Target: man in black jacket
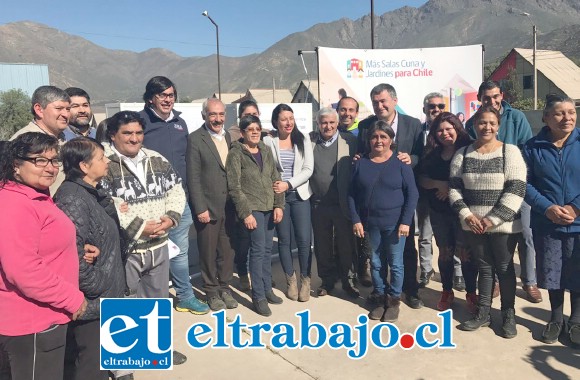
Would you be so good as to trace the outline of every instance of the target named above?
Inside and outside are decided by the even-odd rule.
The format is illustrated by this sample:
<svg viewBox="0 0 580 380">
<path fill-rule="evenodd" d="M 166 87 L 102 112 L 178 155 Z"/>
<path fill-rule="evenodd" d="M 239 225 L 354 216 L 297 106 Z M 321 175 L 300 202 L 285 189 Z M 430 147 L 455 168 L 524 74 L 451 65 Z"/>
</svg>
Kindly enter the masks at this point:
<svg viewBox="0 0 580 380">
<path fill-rule="evenodd" d="M 369 149 L 367 133 L 372 124 L 379 119 L 388 123 L 395 133 L 396 150 L 398 159 L 414 168 L 418 162 L 423 150 L 424 137 L 422 131 L 421 123 L 418 119 L 399 113 L 396 109 L 398 100 L 395 88 L 391 84 L 381 83 L 372 89 L 370 95 L 375 114 L 359 123 L 358 146 L 359 153 L 368 153 Z M 415 245 L 414 239 L 407 239 L 404 252 L 404 279 L 403 290 L 406 295 L 409 306 L 416 309 L 421 308 L 423 304 L 418 293 L 419 285 L 417 281 L 418 254 Z M 414 221 L 410 227 L 410 231 L 415 231 Z"/>
</svg>

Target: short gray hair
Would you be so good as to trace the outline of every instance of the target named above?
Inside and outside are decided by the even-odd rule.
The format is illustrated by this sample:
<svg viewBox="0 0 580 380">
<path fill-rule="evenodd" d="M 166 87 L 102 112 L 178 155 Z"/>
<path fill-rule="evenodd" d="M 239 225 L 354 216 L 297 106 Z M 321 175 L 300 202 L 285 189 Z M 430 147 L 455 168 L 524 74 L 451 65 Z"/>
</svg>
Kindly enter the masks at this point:
<svg viewBox="0 0 580 380">
<path fill-rule="evenodd" d="M 424 97 L 423 104 L 424 105 L 428 104 L 429 100 L 433 99 L 434 98 L 440 98 L 444 99 L 444 95 L 438 92 L 431 92 Z"/>
<path fill-rule="evenodd" d="M 317 114 L 317 121 L 319 124 L 322 118 L 322 117 L 329 116 L 333 116 L 338 122 L 338 115 L 336 111 L 332 108 L 328 107 L 323 107 L 325 108 L 320 109 L 318 113 Z"/>
<path fill-rule="evenodd" d="M 223 102 L 220 99 L 211 97 L 205 100 L 202 105 L 202 115 L 205 117 L 207 114 L 207 108 L 210 103 L 221 103 L 223 106 Z M 225 108 L 225 105 L 224 106 Z"/>
<path fill-rule="evenodd" d="M 38 117 L 37 116 L 34 107 L 35 104 L 39 104 L 43 110 L 46 108 L 48 104 L 58 101 L 64 101 L 70 103 L 70 98 L 68 94 L 63 90 L 57 87 L 53 86 L 39 86 L 34 92 L 31 99 L 31 111 L 34 118 Z"/>
</svg>

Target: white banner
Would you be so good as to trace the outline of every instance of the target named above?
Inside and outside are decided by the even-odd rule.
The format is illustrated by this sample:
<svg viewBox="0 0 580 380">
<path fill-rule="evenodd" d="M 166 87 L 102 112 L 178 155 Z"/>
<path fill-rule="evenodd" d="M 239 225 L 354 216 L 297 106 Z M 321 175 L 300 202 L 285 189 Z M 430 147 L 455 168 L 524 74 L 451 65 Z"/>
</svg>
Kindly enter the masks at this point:
<svg viewBox="0 0 580 380">
<path fill-rule="evenodd" d="M 482 45 L 413 49 L 382 49 L 368 50 L 318 47 L 320 102 L 321 107 L 335 107 L 340 97 L 339 90 L 344 90 L 348 96 L 355 98 L 359 103 L 360 110 L 358 119 L 361 120 L 374 113 L 370 98 L 370 90 L 379 83 L 387 83 L 396 88 L 398 99 L 397 111 L 424 120 L 422 109 L 424 96 L 432 92 L 440 92 L 445 96 L 446 110 L 456 114 L 462 111 L 466 120 L 478 109 L 477 90 L 482 81 Z"/>
</svg>

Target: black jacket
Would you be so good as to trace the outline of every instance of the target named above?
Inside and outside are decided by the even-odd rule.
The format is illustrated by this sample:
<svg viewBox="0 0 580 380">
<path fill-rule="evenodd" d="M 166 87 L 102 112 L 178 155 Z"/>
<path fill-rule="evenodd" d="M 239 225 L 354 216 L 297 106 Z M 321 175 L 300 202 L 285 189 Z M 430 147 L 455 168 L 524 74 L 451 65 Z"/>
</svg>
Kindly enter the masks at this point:
<svg viewBox="0 0 580 380">
<path fill-rule="evenodd" d="M 57 206 L 69 217 L 76 227 L 78 257 L 79 255 L 79 288 L 84 294 L 88 302 L 87 310 L 80 319 L 85 320 L 99 319 L 100 307 L 99 298 L 123 298 L 126 284 L 124 267 L 121 253 L 117 215 L 112 198 L 102 190 L 96 189 L 80 179 L 76 180 L 65 180 L 56 193 L 54 197 Z M 84 253 L 84 247 L 87 243 L 95 246 L 100 249 L 100 254 L 93 264 L 89 264 L 83 259 Z"/>
</svg>

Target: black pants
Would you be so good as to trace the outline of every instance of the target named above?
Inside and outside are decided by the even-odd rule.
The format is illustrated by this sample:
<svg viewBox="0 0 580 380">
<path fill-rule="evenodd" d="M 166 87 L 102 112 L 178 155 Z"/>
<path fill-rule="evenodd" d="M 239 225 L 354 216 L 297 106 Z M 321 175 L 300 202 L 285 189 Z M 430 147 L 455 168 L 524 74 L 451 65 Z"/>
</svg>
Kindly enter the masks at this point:
<svg viewBox="0 0 580 380">
<path fill-rule="evenodd" d="M 8 336 L 0 335 L 0 349 L 7 351 L 11 369 L 12 380 L 32 380 L 36 379 L 49 380 L 63 380 L 65 347 L 67 330 L 67 325 L 56 325 L 42 332 L 20 336 Z"/>
<path fill-rule="evenodd" d="M 410 226 L 409 235 L 406 240 L 403 255 L 404 273 L 403 292 L 408 295 L 417 295 L 418 293 L 419 285 L 417 280 L 418 260 L 418 252 L 415 246 L 415 224 L 414 218 Z"/>
<path fill-rule="evenodd" d="M 74 321 L 69 324 L 67 336 L 67 352 L 65 374 L 65 380 L 108 380 L 108 372 L 100 370 L 100 365 L 99 361 L 100 355 L 100 326 L 99 319 L 95 320 L 81 321 Z M 68 350 L 68 346 L 72 346 L 72 350 Z"/>
<path fill-rule="evenodd" d="M 493 288 L 495 275 L 497 274 L 501 291 L 501 310 L 514 308 L 515 303 L 516 281 L 513 258 L 516 245 L 521 234 L 494 233 L 476 234 L 470 232 L 466 232 L 465 237 L 474 258 L 478 264 L 479 278 L 478 291 L 479 289 L 479 304 L 482 306 L 491 306 Z"/>
</svg>

